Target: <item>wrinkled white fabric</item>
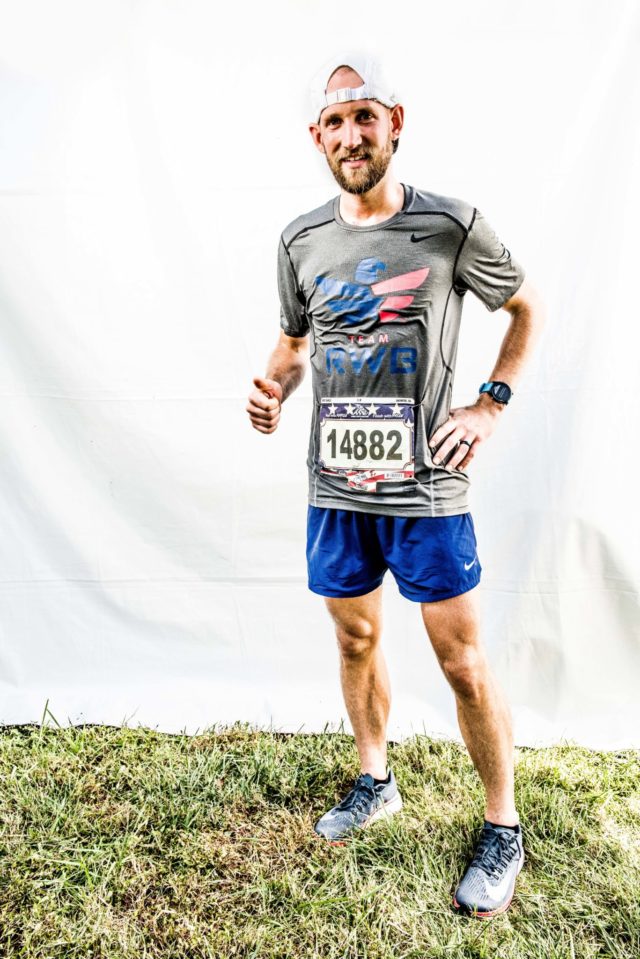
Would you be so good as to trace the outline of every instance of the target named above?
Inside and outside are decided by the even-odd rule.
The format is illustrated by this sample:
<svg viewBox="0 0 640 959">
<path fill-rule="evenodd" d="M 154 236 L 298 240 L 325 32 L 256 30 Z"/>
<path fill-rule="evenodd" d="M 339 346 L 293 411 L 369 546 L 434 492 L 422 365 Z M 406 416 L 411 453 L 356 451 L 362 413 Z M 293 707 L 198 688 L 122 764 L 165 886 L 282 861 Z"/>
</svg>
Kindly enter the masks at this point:
<svg viewBox="0 0 640 959">
<path fill-rule="evenodd" d="M 294 217 L 336 194 L 335 184 L 306 132 L 309 67 L 332 53 L 337 22 L 344 42 L 373 43 L 401 90 L 412 91 L 395 166 L 399 179 L 479 206 L 511 244 L 546 301 L 549 320 L 542 340 L 492 438 L 479 450 L 471 470 L 471 503 L 484 573 L 478 593 L 487 653 L 511 703 L 517 744 L 545 745 L 566 739 L 601 749 L 640 745 L 640 565 L 636 427 L 640 410 L 635 313 L 639 204 L 638 8 L 634 3 L 503 5 L 469 1 L 448 7 L 406 3 L 396 15 L 399 45 L 384 51 L 391 24 L 388 4 L 372 0 L 367 21 L 335 0 L 234 7 L 222 23 L 211 4 L 27 2 L 3 6 L 0 76 L 0 373 L 0 724 L 48 722 L 126 724 L 189 732 L 239 720 L 291 731 L 337 728 L 346 715 L 339 690 L 336 643 L 321 599 L 307 592 L 304 552 L 310 381 L 285 404 L 281 427 L 270 437 L 249 428 L 245 399 L 279 333 L 275 254 L 281 229 Z M 391 737 L 419 732 L 458 736 L 453 699 L 424 634 L 417 606 L 402 600 L 387 577 L 383 639 L 393 686 Z M 466 298 L 453 404 L 470 404 L 494 363 L 509 317 Z"/>
</svg>

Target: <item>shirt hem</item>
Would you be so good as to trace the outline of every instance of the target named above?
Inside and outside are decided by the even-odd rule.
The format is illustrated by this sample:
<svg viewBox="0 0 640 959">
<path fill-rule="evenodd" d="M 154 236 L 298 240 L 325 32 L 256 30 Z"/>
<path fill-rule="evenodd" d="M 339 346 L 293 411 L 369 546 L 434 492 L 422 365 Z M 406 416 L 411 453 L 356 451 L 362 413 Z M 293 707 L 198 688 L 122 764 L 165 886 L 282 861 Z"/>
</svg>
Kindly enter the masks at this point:
<svg viewBox="0 0 640 959">
<path fill-rule="evenodd" d="M 310 497 L 309 505 L 320 508 L 330 508 L 382 515 L 389 515 L 403 517 L 433 517 L 461 515 L 470 511 L 468 503 L 464 503 L 454 507 L 415 506 L 411 508 L 381 504 L 346 502 L 340 499 L 326 498 L 319 499 Z"/>
<path fill-rule="evenodd" d="M 506 302 L 514 296 L 523 284 L 527 274 L 523 272 L 520 279 L 505 293 L 503 295 L 499 302 L 495 305 L 490 305 L 486 304 L 488 310 L 492 313 L 503 307 Z"/>
</svg>

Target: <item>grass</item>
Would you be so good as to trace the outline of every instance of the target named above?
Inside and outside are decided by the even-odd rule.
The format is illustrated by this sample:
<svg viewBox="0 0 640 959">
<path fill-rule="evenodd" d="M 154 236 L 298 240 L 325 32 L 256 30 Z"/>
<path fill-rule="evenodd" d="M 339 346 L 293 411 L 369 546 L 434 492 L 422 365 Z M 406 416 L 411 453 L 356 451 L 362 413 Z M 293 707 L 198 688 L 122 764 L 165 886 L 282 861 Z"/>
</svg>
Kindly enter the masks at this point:
<svg viewBox="0 0 640 959">
<path fill-rule="evenodd" d="M 285 735 L 238 726 L 193 736 L 163 734 L 153 730 L 93 726 L 58 728 L 39 726 L 0 727 L 0 954 L 3 959 L 156 959 L 226 959 L 230 957 L 354 959 L 532 959 L 637 959 L 640 955 L 640 753 L 599 753 L 572 746 L 517 750 L 517 801 L 523 827 L 527 858 L 510 911 L 488 923 L 458 916 L 450 910 L 451 893 L 472 850 L 482 818 L 483 794 L 466 751 L 456 743 L 417 737 L 390 747 L 390 758 L 406 804 L 401 815 L 377 824 L 345 847 L 332 847 L 313 836 L 312 823 L 349 788 L 358 771 L 353 740 L 347 735 Z"/>
</svg>

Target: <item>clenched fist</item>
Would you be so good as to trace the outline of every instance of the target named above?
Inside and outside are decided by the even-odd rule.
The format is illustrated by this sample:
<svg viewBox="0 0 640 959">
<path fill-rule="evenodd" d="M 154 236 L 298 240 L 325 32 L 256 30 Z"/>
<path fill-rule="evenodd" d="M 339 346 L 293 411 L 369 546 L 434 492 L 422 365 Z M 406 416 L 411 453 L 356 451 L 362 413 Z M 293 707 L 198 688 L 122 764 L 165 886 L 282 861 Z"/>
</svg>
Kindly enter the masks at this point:
<svg viewBox="0 0 640 959">
<path fill-rule="evenodd" d="M 257 430 L 264 433 L 272 433 L 277 427 L 280 417 L 283 393 L 282 386 L 277 381 L 270 379 L 253 378 L 255 389 L 250 393 L 246 409 L 249 414 L 252 425 Z"/>
</svg>

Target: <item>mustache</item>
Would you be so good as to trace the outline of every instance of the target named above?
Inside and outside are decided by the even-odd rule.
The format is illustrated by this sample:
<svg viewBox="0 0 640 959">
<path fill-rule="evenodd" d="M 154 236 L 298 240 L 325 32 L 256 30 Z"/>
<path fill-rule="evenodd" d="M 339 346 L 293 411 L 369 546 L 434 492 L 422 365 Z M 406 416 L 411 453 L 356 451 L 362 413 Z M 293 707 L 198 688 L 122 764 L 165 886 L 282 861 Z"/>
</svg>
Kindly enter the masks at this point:
<svg viewBox="0 0 640 959">
<path fill-rule="evenodd" d="M 354 153 L 340 158 L 340 162 L 350 161 L 353 160 L 370 159 L 370 154 L 366 153 Z"/>
</svg>

